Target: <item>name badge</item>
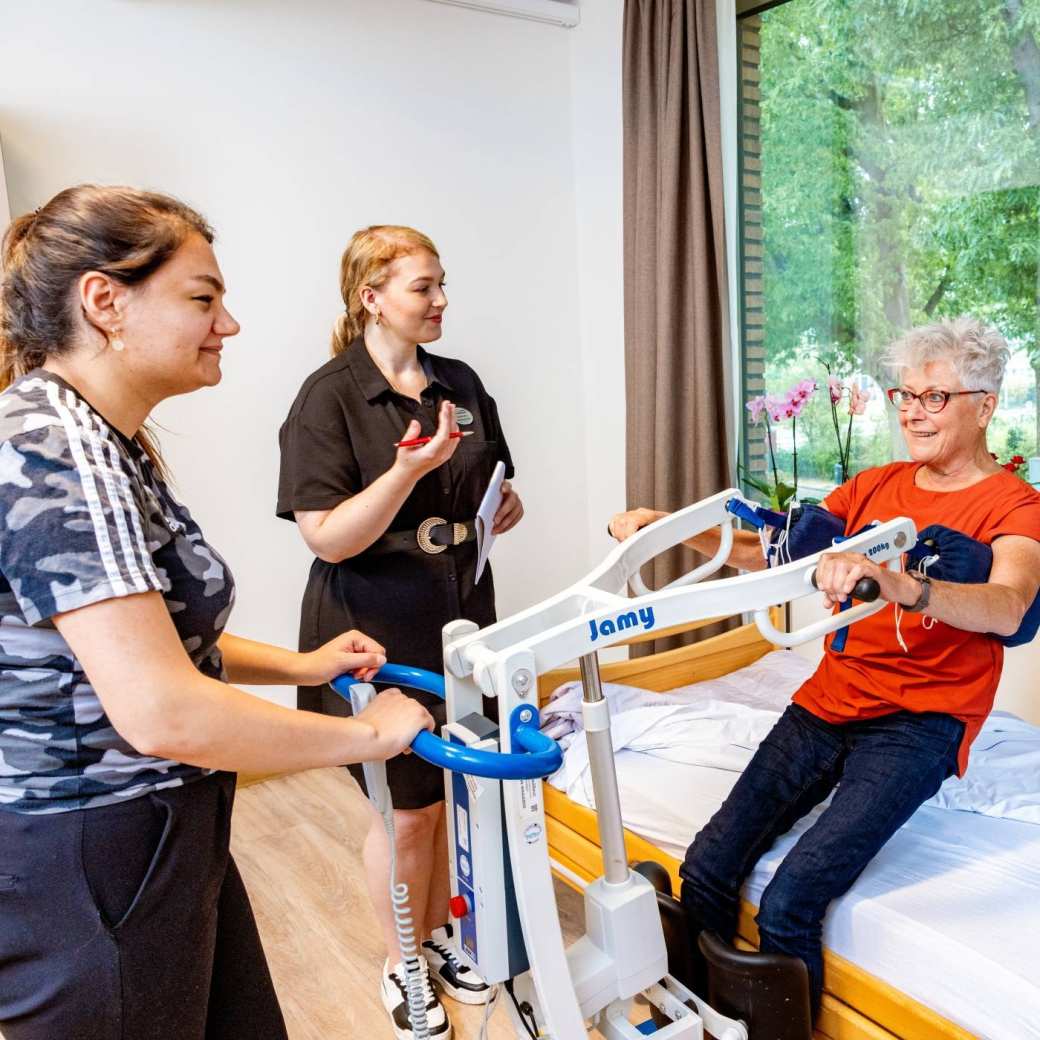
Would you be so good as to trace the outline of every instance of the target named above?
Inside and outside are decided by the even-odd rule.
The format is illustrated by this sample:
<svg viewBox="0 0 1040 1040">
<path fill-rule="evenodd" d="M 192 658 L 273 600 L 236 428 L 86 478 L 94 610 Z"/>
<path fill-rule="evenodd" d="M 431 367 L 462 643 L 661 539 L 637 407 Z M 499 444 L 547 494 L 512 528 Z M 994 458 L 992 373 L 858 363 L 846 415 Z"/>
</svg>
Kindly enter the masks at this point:
<svg viewBox="0 0 1040 1040">
<path fill-rule="evenodd" d="M 473 424 L 474 420 L 473 414 L 467 409 L 460 406 L 456 406 L 455 417 L 459 426 L 468 426 Z"/>
</svg>

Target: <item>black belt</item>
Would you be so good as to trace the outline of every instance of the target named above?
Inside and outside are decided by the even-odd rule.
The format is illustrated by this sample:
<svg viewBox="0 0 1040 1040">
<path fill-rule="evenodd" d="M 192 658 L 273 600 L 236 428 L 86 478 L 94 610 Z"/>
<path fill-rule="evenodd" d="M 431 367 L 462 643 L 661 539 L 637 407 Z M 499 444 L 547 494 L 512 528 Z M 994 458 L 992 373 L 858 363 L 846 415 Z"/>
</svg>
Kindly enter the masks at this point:
<svg viewBox="0 0 1040 1040">
<path fill-rule="evenodd" d="M 473 541 L 476 537 L 475 522 L 452 523 L 438 517 L 431 517 L 424 521 L 416 530 L 391 532 L 383 535 L 364 551 L 365 556 L 407 551 L 419 549 L 430 555 L 442 553 L 449 547 Z"/>
</svg>

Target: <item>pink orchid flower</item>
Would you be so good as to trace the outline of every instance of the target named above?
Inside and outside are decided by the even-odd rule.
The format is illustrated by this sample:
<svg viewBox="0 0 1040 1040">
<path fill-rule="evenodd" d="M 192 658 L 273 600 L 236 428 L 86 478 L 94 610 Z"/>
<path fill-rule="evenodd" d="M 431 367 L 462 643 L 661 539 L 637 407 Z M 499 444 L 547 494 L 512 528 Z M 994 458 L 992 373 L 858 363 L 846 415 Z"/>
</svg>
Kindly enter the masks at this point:
<svg viewBox="0 0 1040 1040">
<path fill-rule="evenodd" d="M 831 375 L 828 378 L 828 386 L 831 403 L 836 404 L 840 401 L 843 395 L 845 387 L 841 380 L 837 376 Z"/>
<path fill-rule="evenodd" d="M 751 424 L 758 424 L 766 407 L 764 394 L 759 396 L 752 398 L 747 402 L 746 407 L 750 414 Z"/>
<path fill-rule="evenodd" d="M 770 419 L 775 422 L 780 422 L 792 416 L 789 413 L 790 405 L 786 398 L 776 395 L 765 395 L 765 409 Z"/>
<path fill-rule="evenodd" d="M 872 392 L 869 387 L 861 387 L 853 386 L 849 406 L 849 415 L 863 415 L 866 410 L 867 402 L 872 398 Z"/>
<path fill-rule="evenodd" d="M 787 408 L 785 412 L 785 418 L 795 418 L 801 414 L 812 395 L 817 390 L 817 385 L 814 380 L 806 379 L 801 381 L 794 387 L 786 393 L 784 398 L 787 404 Z"/>
</svg>

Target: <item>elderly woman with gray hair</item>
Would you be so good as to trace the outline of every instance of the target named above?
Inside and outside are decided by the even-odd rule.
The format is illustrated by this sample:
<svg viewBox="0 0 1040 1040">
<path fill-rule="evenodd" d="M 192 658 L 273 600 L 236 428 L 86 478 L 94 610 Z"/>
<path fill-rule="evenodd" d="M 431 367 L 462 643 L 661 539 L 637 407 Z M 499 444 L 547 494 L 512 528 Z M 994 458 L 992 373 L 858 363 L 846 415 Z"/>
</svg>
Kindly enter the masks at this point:
<svg viewBox="0 0 1040 1040">
<path fill-rule="evenodd" d="M 740 888 L 761 855 L 796 822 L 833 792 L 833 800 L 787 855 L 762 896 L 757 919 L 762 951 L 796 956 L 806 963 L 814 1015 L 822 992 L 822 920 L 831 901 L 844 893 L 886 842 L 951 773 L 964 773 L 971 744 L 992 706 L 1003 663 L 1001 638 L 1016 632 L 1040 584 L 1040 494 L 995 463 L 985 440 L 1010 352 L 1000 333 L 976 320 L 964 317 L 918 328 L 891 345 L 886 359 L 899 381 L 887 394 L 898 413 L 910 460 L 867 470 L 833 491 L 823 503 L 852 532 L 875 520 L 907 515 L 917 526 L 944 525 L 990 547 L 993 555 L 988 581 L 975 585 L 933 580 L 913 572 L 892 572 L 853 552 L 830 552 L 821 557 L 816 579 L 828 606 L 844 603 L 861 577 L 874 578 L 891 607 L 853 626 L 842 651 L 828 638 L 820 667 L 801 687 L 714 817 L 696 836 L 681 867 L 682 897 L 693 939 L 705 928 L 730 941 L 736 930 Z M 750 571 L 764 566 L 757 535 L 741 533 L 729 562 Z M 664 514 L 643 508 L 614 516 L 610 532 L 620 540 Z M 711 531 L 688 543 L 698 551 L 714 553 L 719 537 Z"/>
</svg>

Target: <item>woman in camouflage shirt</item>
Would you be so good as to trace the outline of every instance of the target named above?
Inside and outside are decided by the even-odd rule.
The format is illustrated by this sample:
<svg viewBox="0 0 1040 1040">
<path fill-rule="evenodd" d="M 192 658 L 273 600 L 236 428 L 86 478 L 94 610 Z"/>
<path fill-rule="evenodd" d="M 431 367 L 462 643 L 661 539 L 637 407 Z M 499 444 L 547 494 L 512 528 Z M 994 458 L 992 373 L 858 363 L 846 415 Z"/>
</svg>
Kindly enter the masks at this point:
<svg viewBox="0 0 1040 1040">
<path fill-rule="evenodd" d="M 131 189 L 82 186 L 62 192 L 39 210 L 15 220 L 4 237 L 0 289 L 0 346 L 3 350 L 0 403 L 0 1027 L 6 1040 L 257 1040 L 286 1035 L 244 886 L 227 849 L 235 770 L 273 772 L 388 758 L 400 753 L 432 719 L 416 702 L 390 690 L 354 720 L 283 709 L 237 689 L 228 683 L 317 684 L 348 671 L 367 679 L 384 660 L 381 645 L 350 631 L 306 655 L 243 639 L 224 631 L 235 593 L 228 567 L 168 488 L 157 452 L 142 425 L 161 399 L 219 383 L 221 343 L 240 329 L 223 304 L 223 282 L 203 217 L 174 199 Z"/>
</svg>

